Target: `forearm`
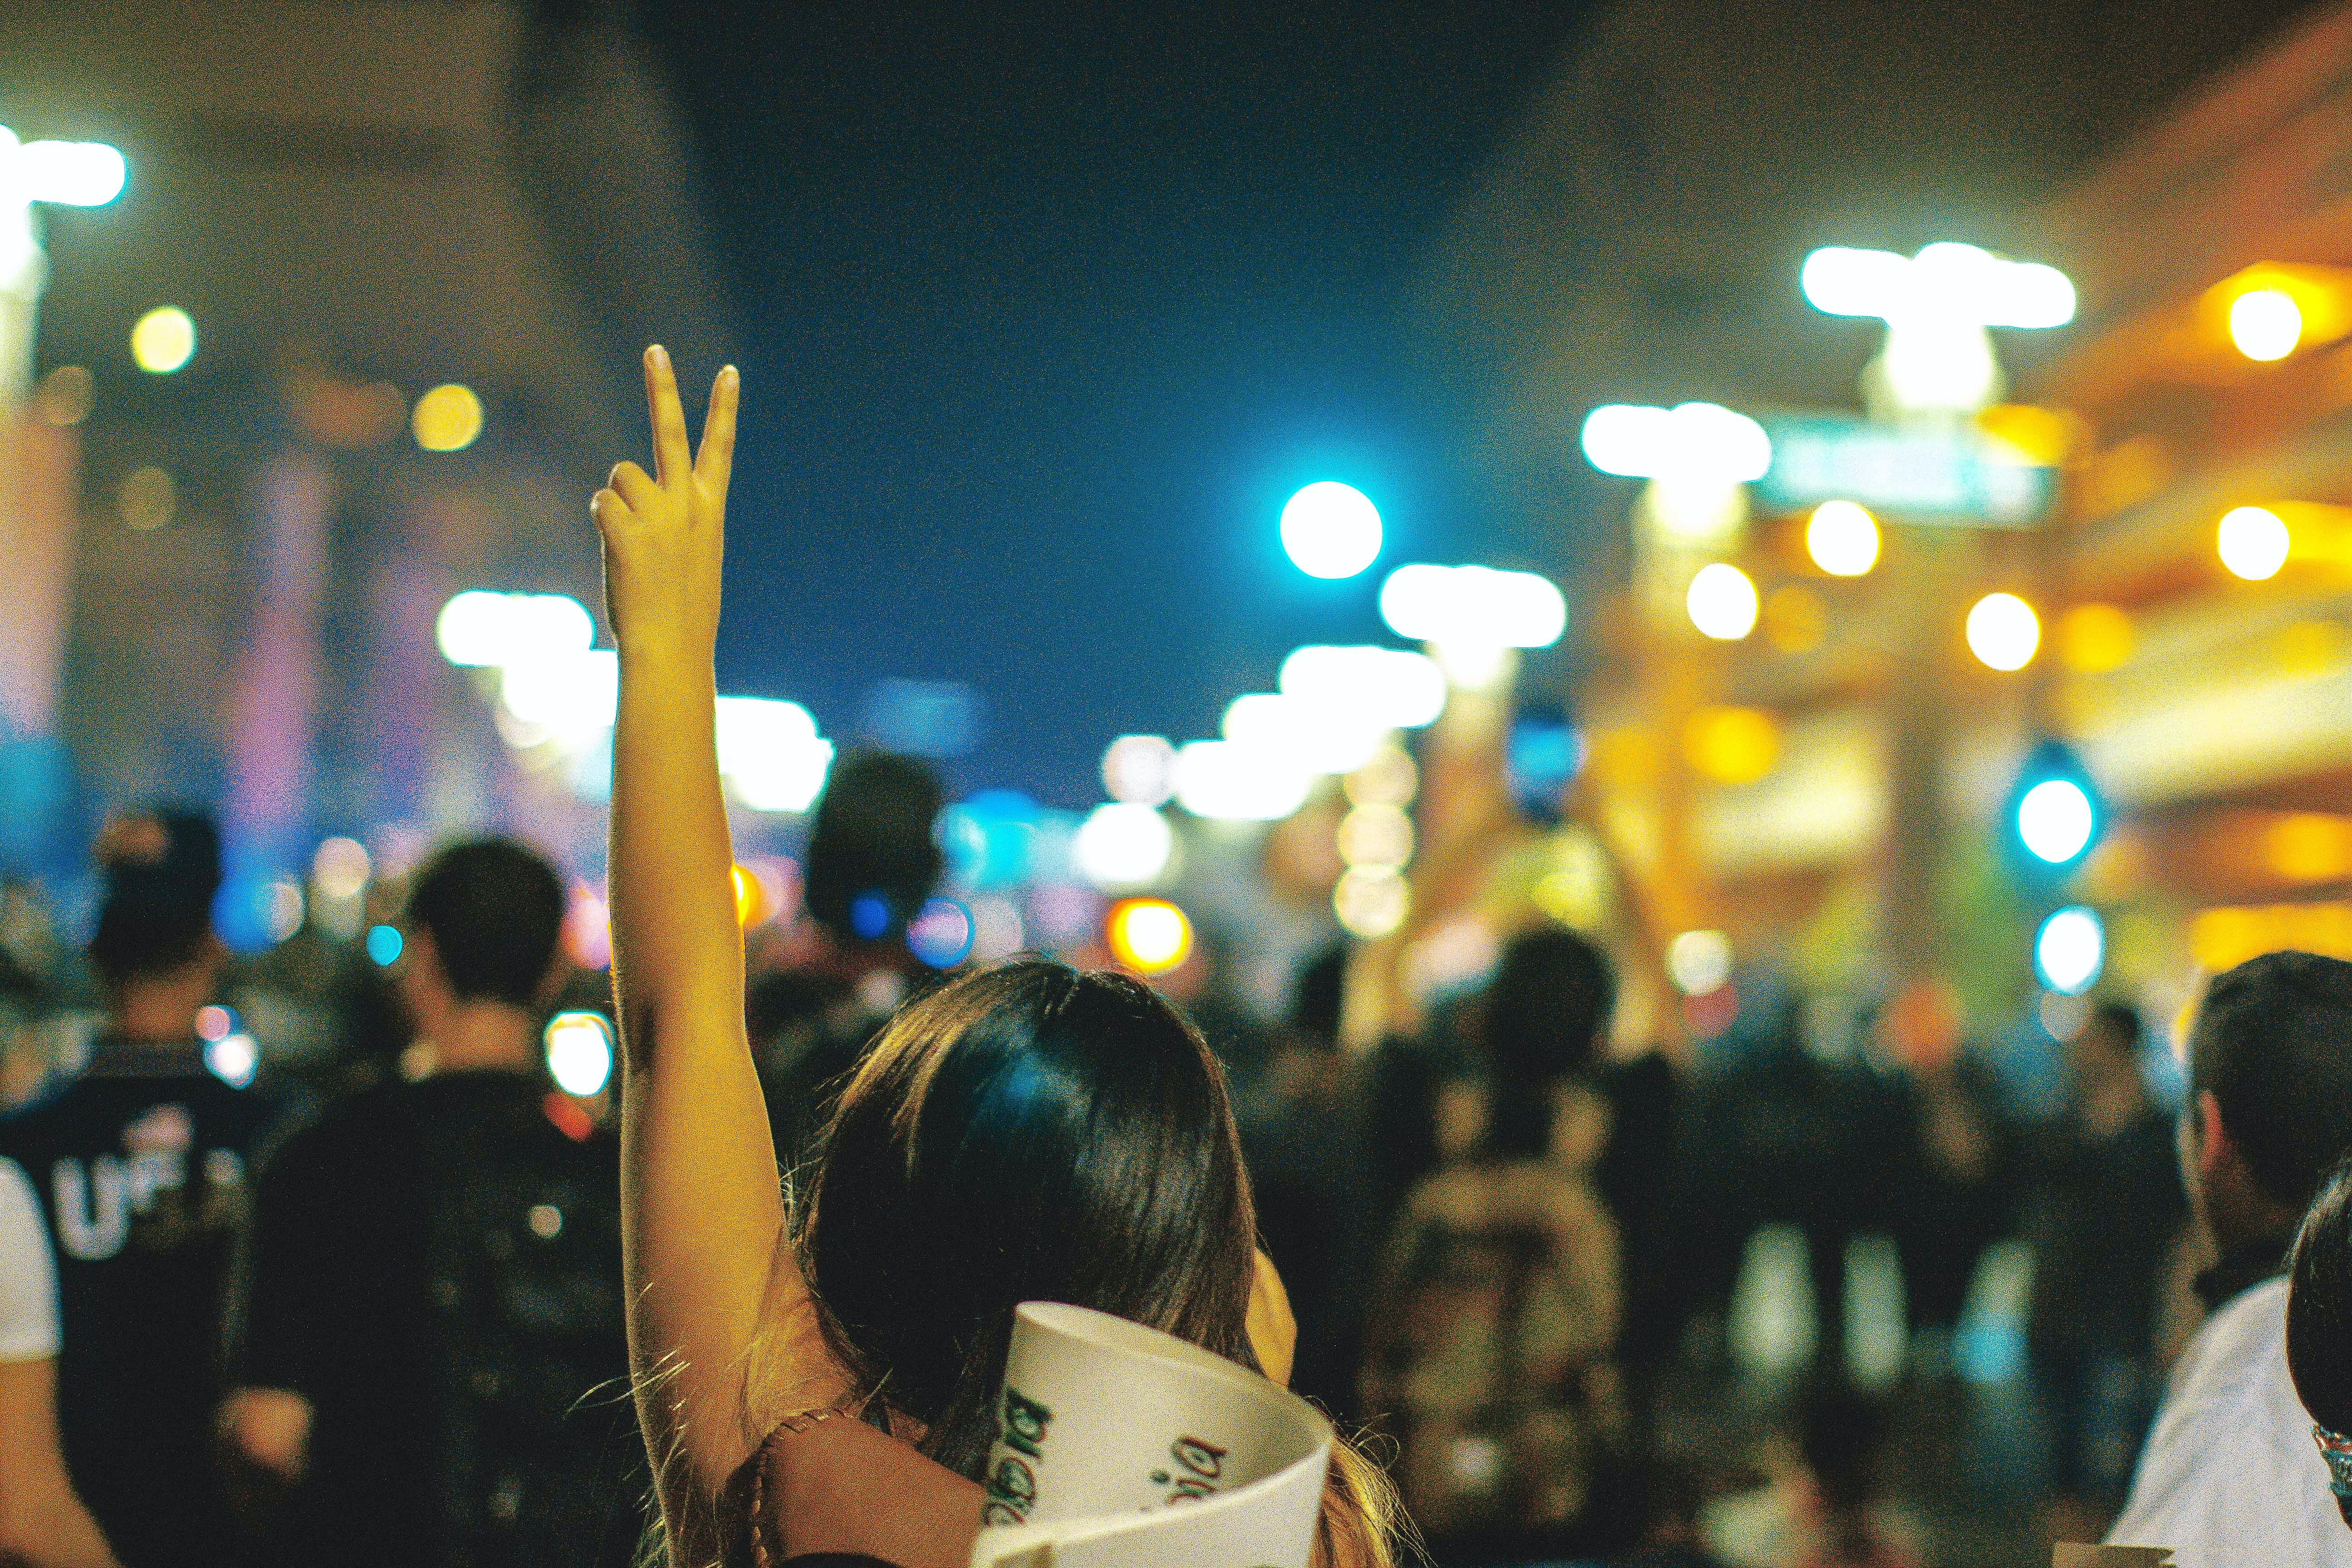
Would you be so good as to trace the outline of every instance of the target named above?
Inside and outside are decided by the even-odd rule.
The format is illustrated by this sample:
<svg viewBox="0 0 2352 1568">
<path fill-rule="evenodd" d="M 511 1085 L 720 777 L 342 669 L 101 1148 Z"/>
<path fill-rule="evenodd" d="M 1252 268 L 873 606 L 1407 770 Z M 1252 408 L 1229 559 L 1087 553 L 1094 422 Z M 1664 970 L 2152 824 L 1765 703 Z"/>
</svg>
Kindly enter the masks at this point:
<svg viewBox="0 0 2352 1568">
<path fill-rule="evenodd" d="M 732 910 L 731 850 L 715 760 L 713 679 L 707 650 L 624 645 L 614 753 L 611 859 L 615 980 L 622 1037 L 625 1221 L 633 1358 L 639 1374 L 640 1414 L 673 1510 L 714 1492 L 748 1451 L 742 1374 L 783 1216 L 764 1104 L 743 1031 L 741 942 Z"/>
</svg>

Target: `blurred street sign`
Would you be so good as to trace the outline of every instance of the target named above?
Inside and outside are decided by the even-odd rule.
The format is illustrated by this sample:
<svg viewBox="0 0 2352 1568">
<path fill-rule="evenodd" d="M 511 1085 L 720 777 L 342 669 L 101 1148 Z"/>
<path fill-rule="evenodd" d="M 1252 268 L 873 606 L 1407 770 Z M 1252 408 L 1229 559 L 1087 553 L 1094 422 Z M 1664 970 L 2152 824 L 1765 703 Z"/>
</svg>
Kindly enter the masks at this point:
<svg viewBox="0 0 2352 1568">
<path fill-rule="evenodd" d="M 1752 487 L 1757 500 L 1769 510 L 1799 510 L 1832 500 L 1851 500 L 1891 521 L 1958 526 L 2029 528 L 2039 522 L 2054 500 L 2055 471 L 2025 460 L 2012 449 L 1968 425 L 1946 429 L 1903 428 L 1836 415 L 1764 420 L 1773 450 L 1769 469 Z"/>
</svg>

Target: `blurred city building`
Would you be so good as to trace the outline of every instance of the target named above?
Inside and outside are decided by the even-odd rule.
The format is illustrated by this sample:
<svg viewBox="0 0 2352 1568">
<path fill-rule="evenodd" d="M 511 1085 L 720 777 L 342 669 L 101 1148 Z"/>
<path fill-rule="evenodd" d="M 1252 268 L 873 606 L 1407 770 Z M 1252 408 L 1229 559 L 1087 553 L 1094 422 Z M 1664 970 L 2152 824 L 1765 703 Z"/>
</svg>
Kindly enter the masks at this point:
<svg viewBox="0 0 2352 1568">
<path fill-rule="evenodd" d="M 1694 1006 L 1727 981 L 1733 959 L 1766 955 L 1811 988 L 1895 997 L 1934 983 L 1892 1016 L 1898 1033 L 1945 1034 L 1954 1015 L 1996 1026 L 2035 1001 L 2111 979 L 2168 1013 L 2195 980 L 2190 956 L 2165 947 L 2162 915 L 2326 886 L 2315 848 L 2347 841 L 2324 803 L 2352 752 L 2336 689 L 2343 613 L 2324 557 L 2331 501 L 2324 350 L 2346 326 L 2325 299 L 2336 198 L 2315 187 L 2332 142 L 2308 128 L 2338 87 L 2344 23 L 2333 15 L 2263 42 L 2295 5 L 2236 7 L 2220 30 L 2086 4 L 2000 8 L 1956 31 L 1916 5 L 1752 6 L 1703 15 L 1652 1 L 1607 6 L 1460 211 L 1430 265 L 1424 323 L 1451 371 L 1479 390 L 1467 439 L 1523 528 L 1526 560 L 1581 587 L 1573 656 L 1532 675 L 1569 704 L 1587 747 L 1576 812 L 1625 884 L 1607 918 Z M 1890 328 L 1808 303 L 1807 256 L 1825 246 L 1879 247 L 1898 257 L 1958 239 L 2072 273 L 2081 312 L 2067 331 L 2003 331 L 1969 394 L 1934 410 L 1893 407 Z M 1723 477 L 1687 449 L 1637 488 L 1579 454 L 1580 426 L 1597 405 L 1689 403 L 1751 414 L 1775 442 L 1775 467 Z M 2050 866 L 2018 854 L 2018 798 L 2044 763 L 2082 779 L 2088 841 Z M 2222 513 L 2269 502 L 2301 504 L 2285 569 L 2259 586 L 2231 579 L 2216 551 Z M 2234 294 L 2271 286 L 2305 300 L 2306 344 L 2276 365 L 2248 361 L 2227 329 Z M 1866 518 L 1814 512 L 1839 491 L 1789 484 L 1793 450 L 1851 452 Z M 1978 486 L 1964 501 L 1874 495 L 1924 452 Z M 2035 963 L 2044 921 L 2080 903 L 2094 922 L 2057 927 L 2053 972 Z M 2210 964 L 2230 916 L 2197 925 Z"/>
<path fill-rule="evenodd" d="M 658 335 L 690 375 L 725 358 L 728 312 L 699 227 L 687 150 L 662 84 L 610 6 L 226 2 L 16 6 L 0 17 L 0 121 L 23 135 L 111 142 L 130 165 L 124 195 L 103 208 L 43 208 L 48 273 L 5 484 L 10 569 L 0 582 L 0 677 L 19 852 L 58 834 L 66 758 L 85 797 L 219 800 L 237 875 L 250 880 L 300 867 L 320 835 L 397 825 L 505 824 L 592 855 L 594 821 L 497 742 L 482 697 L 436 653 L 435 616 L 466 587 L 563 592 L 593 605 L 596 557 L 583 503 L 614 454 L 641 444 L 636 351 Z"/>
<path fill-rule="evenodd" d="M 2126 829 L 2094 871 L 2095 892 L 2126 910 L 2189 914 L 2189 954 L 2117 952 L 2143 966 L 2187 958 L 2210 973 L 2280 946 L 2352 957 L 2352 135 L 2343 113 L 2352 91 L 2352 8 L 2330 6 L 2195 97 L 2037 217 L 2091 307 L 2062 354 L 2026 384 L 2034 402 L 2063 413 L 2074 435 L 2063 523 L 2052 536 L 2041 575 L 2058 636 L 2040 682 L 2052 717 L 2122 810 Z"/>
</svg>

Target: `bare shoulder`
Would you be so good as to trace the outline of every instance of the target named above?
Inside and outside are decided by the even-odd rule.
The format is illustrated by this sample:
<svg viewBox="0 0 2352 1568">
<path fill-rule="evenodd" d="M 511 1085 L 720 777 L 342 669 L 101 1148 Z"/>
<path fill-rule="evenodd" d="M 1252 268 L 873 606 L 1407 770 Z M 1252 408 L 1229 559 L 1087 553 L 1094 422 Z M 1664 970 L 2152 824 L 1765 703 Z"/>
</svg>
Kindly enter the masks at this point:
<svg viewBox="0 0 2352 1568">
<path fill-rule="evenodd" d="M 756 1549 L 751 1561 L 772 1564 L 811 1553 L 862 1554 L 904 1568 L 964 1568 L 980 1525 L 982 1493 L 977 1485 L 919 1453 L 913 1447 L 855 1418 L 844 1416 L 779 1427 L 753 1458 L 745 1512 Z"/>
</svg>

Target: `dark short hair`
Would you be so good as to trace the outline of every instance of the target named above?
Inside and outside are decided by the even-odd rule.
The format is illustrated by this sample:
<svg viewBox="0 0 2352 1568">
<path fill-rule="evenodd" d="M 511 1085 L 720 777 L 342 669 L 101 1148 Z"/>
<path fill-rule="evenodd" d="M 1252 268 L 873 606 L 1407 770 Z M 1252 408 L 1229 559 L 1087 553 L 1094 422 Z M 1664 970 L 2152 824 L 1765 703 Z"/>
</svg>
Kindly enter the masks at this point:
<svg viewBox="0 0 2352 1568">
<path fill-rule="evenodd" d="M 2140 1048 L 2144 1031 L 2141 1017 L 2136 1009 L 2122 1002 L 2109 1000 L 2101 1002 L 2094 1008 L 2090 1022 L 2092 1027 L 2102 1029 L 2111 1035 L 2123 1054 L 2136 1056 Z"/>
<path fill-rule="evenodd" d="M 483 838 L 455 844 L 437 854 L 418 875 L 407 900 L 407 921 L 429 934 L 452 992 L 461 1001 L 487 1000 L 530 1007 L 538 1000 L 555 956 L 565 912 L 565 895 L 555 871 L 541 856 L 506 838 Z"/>
<path fill-rule="evenodd" d="M 1485 994 L 1485 1031 L 1496 1091 L 1492 1097 L 1489 1139 L 1498 1152 L 1537 1155 L 1548 1146 L 1553 1103 L 1544 1086 L 1591 1068 L 1616 1003 L 1616 979 L 1607 958 L 1590 941 L 1564 929 L 1548 928 L 1518 937 L 1507 947 Z"/>
<path fill-rule="evenodd" d="M 2315 1422 L 2336 1434 L 2352 1430 L 2352 1164 L 2338 1168 L 2326 1181 L 2303 1223 L 2291 1258 L 2291 1289 L 2286 1318 L 2286 1351 L 2290 1372 L 2301 1401 Z"/>
<path fill-rule="evenodd" d="M 2352 963 L 2291 950 L 2262 955 L 2228 971 L 2210 983 L 2189 1041 L 2189 1089 L 2193 1100 L 2210 1091 L 2224 1127 L 2264 1194 L 2282 1205 L 2301 1212 L 2329 1173 L 2352 1149 Z"/>
<path fill-rule="evenodd" d="M 943 799 L 940 784 L 929 767 L 913 759 L 885 752 L 852 754 L 833 768 L 814 816 L 806 854 L 803 897 L 810 915 L 840 939 L 859 942 L 891 941 L 898 938 L 938 879 L 944 861 L 933 834 Z"/>
<path fill-rule="evenodd" d="M 120 855 L 102 863 L 103 888 L 98 920 L 88 951 L 92 963 L 102 978 L 117 986 L 138 978 L 171 974 L 198 958 L 213 937 L 212 905 L 222 883 L 222 858 L 218 829 L 207 816 L 184 809 L 162 807 L 124 820 L 151 822 L 160 847 L 153 855 Z"/>
</svg>

